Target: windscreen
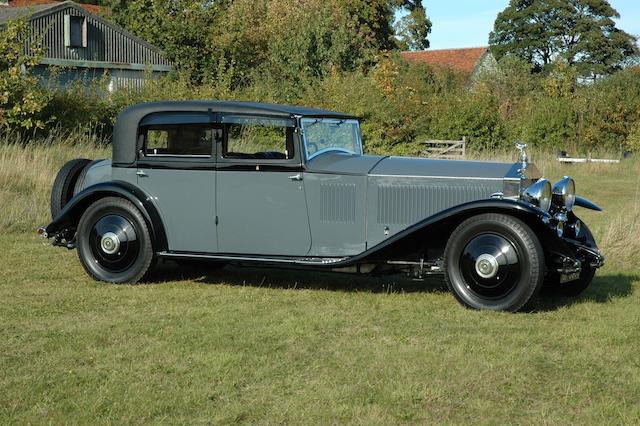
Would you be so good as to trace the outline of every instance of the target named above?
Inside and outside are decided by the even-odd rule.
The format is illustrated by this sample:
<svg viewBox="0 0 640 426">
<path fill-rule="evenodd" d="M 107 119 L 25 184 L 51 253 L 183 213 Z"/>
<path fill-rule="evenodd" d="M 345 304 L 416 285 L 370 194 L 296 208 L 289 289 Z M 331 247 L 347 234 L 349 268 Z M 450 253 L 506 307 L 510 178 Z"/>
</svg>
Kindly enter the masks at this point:
<svg viewBox="0 0 640 426">
<path fill-rule="evenodd" d="M 326 152 L 335 151 L 358 155 L 362 155 L 362 147 L 359 124 L 357 120 L 349 119 L 311 118 L 306 118 L 302 120 L 303 137 L 305 146 L 306 156 L 309 159 Z"/>
</svg>

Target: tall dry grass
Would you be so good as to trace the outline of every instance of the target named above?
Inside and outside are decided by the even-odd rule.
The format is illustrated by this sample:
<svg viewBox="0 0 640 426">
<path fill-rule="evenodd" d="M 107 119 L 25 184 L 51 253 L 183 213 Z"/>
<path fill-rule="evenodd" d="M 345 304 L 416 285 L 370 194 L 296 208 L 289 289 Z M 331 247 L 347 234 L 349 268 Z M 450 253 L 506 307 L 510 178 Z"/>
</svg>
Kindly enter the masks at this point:
<svg viewBox="0 0 640 426">
<path fill-rule="evenodd" d="M 74 158 L 110 158 L 111 152 L 104 140 L 98 134 L 78 132 L 59 131 L 51 133 L 46 139 L 35 142 L 26 143 L 16 134 L 0 134 L 0 232 L 21 232 L 32 231 L 36 226 L 47 223 L 50 219 L 49 201 L 52 184 L 58 171 L 65 162 Z"/>
<path fill-rule="evenodd" d="M 608 255 L 609 263 L 616 266 L 636 268 L 640 267 L 640 161 L 635 160 L 621 167 L 620 173 L 629 176 L 627 184 L 620 185 L 610 190 L 609 197 L 618 200 L 618 205 L 613 210 L 607 213 L 608 218 L 602 228 L 600 244 Z M 596 182 L 602 174 L 596 171 L 594 174 Z"/>
<path fill-rule="evenodd" d="M 588 198 L 604 208 L 604 212 L 593 212 L 580 208 L 576 209 L 576 214 L 585 221 L 595 236 L 599 246 L 607 258 L 607 264 L 616 268 L 640 268 L 640 160 L 637 156 L 623 160 L 618 164 L 592 163 L 570 165 L 562 164 L 557 161 L 555 151 L 527 149 L 530 158 L 542 175 L 553 181 L 569 174 L 576 180 L 578 194 Z M 468 158 L 485 161 L 518 161 L 518 154 L 515 149 L 473 153 Z M 620 159 L 620 152 L 594 152 L 592 158 L 601 158 Z"/>
</svg>

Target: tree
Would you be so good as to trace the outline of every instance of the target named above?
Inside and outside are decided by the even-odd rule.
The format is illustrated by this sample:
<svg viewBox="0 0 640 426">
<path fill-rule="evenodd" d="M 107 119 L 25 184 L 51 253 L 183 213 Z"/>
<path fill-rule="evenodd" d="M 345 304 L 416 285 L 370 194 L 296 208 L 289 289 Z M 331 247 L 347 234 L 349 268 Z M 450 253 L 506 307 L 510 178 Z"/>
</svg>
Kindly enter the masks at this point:
<svg viewBox="0 0 640 426">
<path fill-rule="evenodd" d="M 428 46 L 427 38 L 431 25 L 419 0 L 301 0 L 296 2 L 282 0 L 111 0 L 112 19 L 135 34 L 163 49 L 179 71 L 196 83 L 217 79 L 221 73 L 227 76 L 231 73 L 234 86 L 250 84 L 255 78 L 294 81 L 307 78 L 321 78 L 332 70 L 341 71 L 368 70 L 377 62 L 381 53 L 401 47 L 424 48 Z M 403 22 L 400 39 L 396 38 L 394 24 L 396 13 L 402 10 L 408 12 Z"/>
<path fill-rule="evenodd" d="M 428 48 L 430 44 L 427 37 L 431 30 L 432 24 L 427 16 L 421 0 L 404 0 L 400 2 L 399 6 L 407 10 L 406 14 L 400 18 L 396 24 L 396 34 L 401 48 L 412 50 L 423 50 Z"/>
<path fill-rule="evenodd" d="M 31 56 L 26 55 L 24 51 L 25 42 L 29 42 L 31 46 L 40 46 L 39 40 L 31 36 L 27 19 L 23 17 L 16 20 L 9 21 L 0 33 L 0 126 L 5 129 L 16 128 L 26 130 L 37 128 L 43 128 L 45 124 L 38 116 L 49 101 L 50 95 L 40 87 L 37 77 L 30 74 L 30 70 L 39 63 L 40 47 L 33 47 Z"/>
<path fill-rule="evenodd" d="M 197 83 L 202 82 L 208 74 L 214 73 L 215 58 L 217 58 L 216 46 L 212 44 L 209 35 L 212 27 L 216 27 L 219 13 L 229 0 L 111 0 L 109 10 L 110 18 L 120 25 L 154 45 L 161 47 L 178 70 Z"/>
<path fill-rule="evenodd" d="M 599 76 L 609 74 L 622 67 L 624 60 L 637 52 L 636 38 L 617 28 L 613 19 L 619 18 L 618 12 L 605 0 L 510 0 L 508 7 L 498 15 L 489 38 L 493 53 L 499 59 L 507 55 L 514 55 L 522 58 L 531 63 L 536 71 L 544 70 L 555 61 L 560 60 L 575 68 L 581 77 L 595 79 Z"/>
</svg>

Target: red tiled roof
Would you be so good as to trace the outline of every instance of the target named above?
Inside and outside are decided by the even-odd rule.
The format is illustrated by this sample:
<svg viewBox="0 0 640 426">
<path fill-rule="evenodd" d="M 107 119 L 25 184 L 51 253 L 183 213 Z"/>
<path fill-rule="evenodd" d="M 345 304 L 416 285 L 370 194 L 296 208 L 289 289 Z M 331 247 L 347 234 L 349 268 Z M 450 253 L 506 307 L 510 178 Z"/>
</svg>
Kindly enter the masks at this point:
<svg viewBox="0 0 640 426">
<path fill-rule="evenodd" d="M 59 3 L 59 1 L 51 0 L 9 0 L 9 7 L 27 7 L 39 5 L 52 4 Z M 91 13 L 97 14 L 102 10 L 101 6 L 89 4 L 77 4 L 86 10 Z"/>
<path fill-rule="evenodd" d="M 405 51 L 401 52 L 401 56 L 406 60 L 411 62 L 424 63 L 434 67 L 448 68 L 465 73 L 471 74 L 481 58 L 487 51 L 489 47 L 478 47 L 476 48 L 444 49 L 440 50 L 412 51 Z"/>
</svg>

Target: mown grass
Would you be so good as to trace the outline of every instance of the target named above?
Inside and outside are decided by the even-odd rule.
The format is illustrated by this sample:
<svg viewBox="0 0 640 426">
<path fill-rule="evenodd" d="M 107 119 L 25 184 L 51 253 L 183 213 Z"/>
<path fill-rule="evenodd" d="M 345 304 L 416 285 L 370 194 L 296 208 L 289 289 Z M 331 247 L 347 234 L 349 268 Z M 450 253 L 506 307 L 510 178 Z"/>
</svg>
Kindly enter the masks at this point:
<svg viewBox="0 0 640 426">
<path fill-rule="evenodd" d="M 91 281 L 81 269 L 75 253 L 50 247 L 33 235 L 33 226 L 47 221 L 48 190 L 55 171 L 67 158 L 106 156 L 105 149 L 71 143 L 67 148 L 0 146 L 1 265 L 0 298 L 0 423 L 349 423 L 372 424 L 407 423 L 602 423 L 639 424 L 640 420 L 640 358 L 637 353 L 640 336 L 640 267 L 637 260 L 638 244 L 639 162 L 631 161 L 615 166 L 582 165 L 561 167 L 546 157 L 535 161 L 553 179 L 567 173 L 577 177 L 579 192 L 605 206 L 605 213 L 580 212 L 599 239 L 609 262 L 583 296 L 571 299 L 545 295 L 535 313 L 515 314 L 468 311 L 458 305 L 437 279 L 424 285 L 393 277 L 370 279 L 341 275 L 238 269 L 180 271 L 171 264 L 164 265 L 147 284 L 120 287 Z"/>
</svg>

